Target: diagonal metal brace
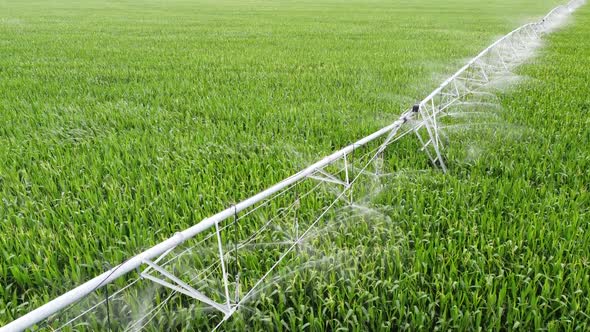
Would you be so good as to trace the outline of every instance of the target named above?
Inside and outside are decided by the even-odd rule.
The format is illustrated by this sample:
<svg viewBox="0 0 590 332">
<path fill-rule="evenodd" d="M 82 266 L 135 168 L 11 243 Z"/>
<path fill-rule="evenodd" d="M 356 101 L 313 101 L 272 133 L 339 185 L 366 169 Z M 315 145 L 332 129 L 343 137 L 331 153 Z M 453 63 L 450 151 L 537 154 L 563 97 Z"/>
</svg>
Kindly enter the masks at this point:
<svg viewBox="0 0 590 332">
<path fill-rule="evenodd" d="M 316 173 L 314 173 L 308 176 L 308 178 L 314 179 L 320 181 L 338 184 L 347 187 L 350 185 L 348 183 L 344 181 L 339 179 L 333 175 L 320 168 L 318 168 L 317 170 L 316 168 Z M 320 175 L 317 174 L 319 173 Z"/>
<path fill-rule="evenodd" d="M 145 272 L 140 273 L 140 276 L 161 285 L 186 295 L 200 301 L 213 307 L 227 315 L 231 312 L 231 309 L 227 306 L 216 302 L 192 287 L 171 273 L 155 263 L 149 260 L 144 260 L 143 262 L 153 269 L 165 276 L 174 283 L 174 284 L 154 276 Z"/>
<path fill-rule="evenodd" d="M 424 106 L 420 104 L 413 107 L 413 111 L 420 114 L 425 128 L 429 136 L 429 140 L 425 142 L 424 141 L 418 132 L 418 130 L 415 131 L 419 139 L 423 145 L 422 151 L 425 151 L 432 162 L 436 166 L 440 166 L 442 170 L 446 173 L 447 169 L 442 157 L 440 150 L 442 146 L 439 137 L 438 132 L 438 128 L 436 120 L 437 111 L 435 108 L 433 101 L 433 106 L 432 115 L 428 114 Z M 430 146 L 433 148 L 435 156 L 432 155 L 428 150 L 428 146 Z"/>
</svg>

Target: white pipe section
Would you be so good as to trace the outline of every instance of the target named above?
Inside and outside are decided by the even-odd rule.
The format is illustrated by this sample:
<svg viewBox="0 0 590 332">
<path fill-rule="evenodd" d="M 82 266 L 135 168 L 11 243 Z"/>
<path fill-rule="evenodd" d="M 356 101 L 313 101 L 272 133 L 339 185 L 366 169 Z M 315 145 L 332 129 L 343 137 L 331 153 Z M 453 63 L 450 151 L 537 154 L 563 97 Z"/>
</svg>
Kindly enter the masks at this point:
<svg viewBox="0 0 590 332">
<path fill-rule="evenodd" d="M 555 13 L 560 10 L 566 10 L 570 12 L 583 4 L 584 0 L 572 0 L 566 5 L 561 5 L 554 8 L 546 15 L 545 15 L 541 21 L 534 23 L 528 23 L 510 32 L 489 46 L 472 59 L 469 62 L 453 75 L 445 81 L 436 89 L 420 103 L 420 107 L 423 107 L 452 82 L 462 74 L 476 62 L 499 44 L 513 35 L 518 32 L 529 27 L 542 24 L 550 18 Z"/>
<path fill-rule="evenodd" d="M 261 192 L 235 205 L 216 214 L 181 232 L 177 233 L 168 239 L 141 253 L 129 259 L 123 263 L 81 285 L 28 313 L 1 328 L 0 332 L 23 331 L 83 298 L 96 290 L 141 266 L 145 260 L 151 260 L 183 243 L 187 239 L 192 238 L 238 212 L 242 211 L 270 197 L 274 194 L 303 179 L 320 169 L 347 155 L 357 148 L 363 146 L 392 131 L 397 130 L 405 123 L 413 117 L 415 113 L 407 110 L 400 118 L 391 124 L 356 142 L 324 158 L 310 166 Z M 421 108 L 454 80 L 464 72 L 488 51 L 513 34 L 531 25 L 540 24 L 559 9 L 575 9 L 585 1 L 573 0 L 567 6 L 559 6 L 554 9 L 538 23 L 532 23 L 524 25 L 514 30 L 491 45 L 470 61 L 456 73 L 448 79 L 420 103 Z"/>
<path fill-rule="evenodd" d="M 450 77 L 445 81 L 436 89 L 420 103 L 420 107 L 424 106 L 429 102 L 453 81 L 470 68 L 477 61 L 484 56 L 488 52 L 494 48 L 499 44 L 510 37 L 514 34 L 530 26 L 538 25 L 540 23 L 530 23 L 522 26 L 512 31 L 495 42 L 472 59 L 464 66 L 458 71 Z M 561 6 L 552 10 L 552 12 L 561 7 Z"/>
</svg>

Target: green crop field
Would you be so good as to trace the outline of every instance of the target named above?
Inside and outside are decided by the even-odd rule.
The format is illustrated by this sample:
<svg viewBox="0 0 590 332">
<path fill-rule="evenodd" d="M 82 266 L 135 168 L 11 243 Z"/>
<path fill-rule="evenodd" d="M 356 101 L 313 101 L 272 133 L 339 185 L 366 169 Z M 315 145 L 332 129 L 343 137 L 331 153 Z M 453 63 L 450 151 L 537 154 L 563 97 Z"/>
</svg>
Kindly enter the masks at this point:
<svg viewBox="0 0 590 332">
<path fill-rule="evenodd" d="M 391 123 L 482 49 L 512 29 L 543 16 L 561 0 L 440 1 L 436 0 L 202 1 L 0 1 L 0 327 L 104 271 L 106 264 L 115 265 L 213 214 L 264 189 L 330 153 Z M 355 197 L 370 213 L 335 228 L 319 228 L 308 250 L 299 253 L 265 285 L 264 290 L 221 326 L 225 330 L 389 331 L 394 330 L 590 330 L 590 312 L 590 6 L 586 5 L 576 11 L 563 28 L 545 37 L 537 55 L 515 72 L 520 79 L 496 92 L 496 105 L 487 116 L 469 118 L 471 125 L 443 127 L 448 138 L 446 175 L 432 167 L 413 136 L 390 147 L 384 167 L 392 176 L 383 177 L 376 192 Z M 207 312 L 194 313 L 195 302 L 187 297 L 175 300 L 149 327 L 154 330 L 207 330 L 216 325 Z M 109 329 L 100 319 L 79 330 Z M 252 258 L 245 262 L 252 270 L 269 262 Z M 315 263 L 311 269 L 296 268 L 306 261 Z"/>
</svg>

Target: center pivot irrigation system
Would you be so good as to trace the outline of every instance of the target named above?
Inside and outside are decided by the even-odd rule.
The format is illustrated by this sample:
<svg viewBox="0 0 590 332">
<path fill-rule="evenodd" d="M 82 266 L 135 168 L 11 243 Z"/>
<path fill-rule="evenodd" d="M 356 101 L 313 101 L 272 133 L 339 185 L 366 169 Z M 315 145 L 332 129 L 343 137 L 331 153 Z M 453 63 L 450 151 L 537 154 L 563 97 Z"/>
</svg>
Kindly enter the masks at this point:
<svg viewBox="0 0 590 332">
<path fill-rule="evenodd" d="M 0 328 L 0 332 L 21 331 L 28 328 L 54 330 L 90 330 L 114 326 L 118 330 L 142 330 L 175 295 L 196 300 L 220 318 L 219 326 L 258 292 L 264 281 L 290 253 L 296 250 L 312 235 L 311 230 L 323 219 L 328 219 L 338 205 L 353 204 L 353 186 L 363 177 L 378 175 L 378 168 L 387 147 L 408 134 L 414 133 L 432 163 L 446 172 L 439 120 L 452 109 L 487 94 L 486 89 L 528 58 L 543 34 L 550 32 L 572 12 L 583 4 L 584 0 L 574 0 L 553 10 L 540 21 L 524 25 L 507 34 L 484 50 L 448 79 L 423 100 L 402 114 L 396 121 L 368 136 L 334 153 L 263 191 L 210 217 L 156 245 Z M 140 283 L 159 286 L 169 292 L 150 309 L 145 309 L 146 288 L 139 287 Z M 75 306 L 91 301 L 82 309 Z M 109 287 L 120 287 L 109 294 Z M 113 321 L 120 318 L 122 322 Z"/>
</svg>

